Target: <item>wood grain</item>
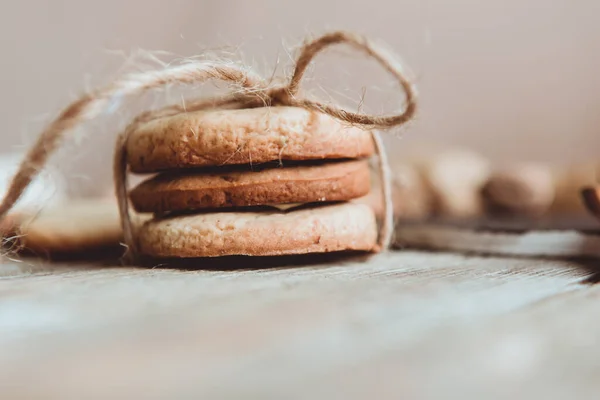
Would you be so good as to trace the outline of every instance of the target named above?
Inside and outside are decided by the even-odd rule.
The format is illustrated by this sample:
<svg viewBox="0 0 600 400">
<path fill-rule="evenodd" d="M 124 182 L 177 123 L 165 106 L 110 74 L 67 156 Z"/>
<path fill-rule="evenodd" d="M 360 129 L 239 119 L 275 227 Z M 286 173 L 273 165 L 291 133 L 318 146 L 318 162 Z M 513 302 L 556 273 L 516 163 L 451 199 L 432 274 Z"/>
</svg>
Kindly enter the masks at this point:
<svg viewBox="0 0 600 400">
<path fill-rule="evenodd" d="M 600 287 L 595 287 L 595 269 L 577 262 L 472 257 L 404 251 L 357 259 L 300 267 L 226 271 L 129 268 L 67 264 L 7 263 L 0 265 L 0 398 L 80 399 L 99 398 L 231 399 L 400 398 L 455 398 L 470 399 L 519 398 L 593 398 L 600 387 L 600 323 Z"/>
</svg>

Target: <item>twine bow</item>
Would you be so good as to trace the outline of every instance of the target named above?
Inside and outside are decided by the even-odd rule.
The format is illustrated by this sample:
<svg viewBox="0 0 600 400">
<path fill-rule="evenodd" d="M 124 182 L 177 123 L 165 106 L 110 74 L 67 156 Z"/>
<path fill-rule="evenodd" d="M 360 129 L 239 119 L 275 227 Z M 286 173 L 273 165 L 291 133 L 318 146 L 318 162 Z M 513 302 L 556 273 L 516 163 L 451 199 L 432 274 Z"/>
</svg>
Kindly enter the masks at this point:
<svg viewBox="0 0 600 400">
<path fill-rule="evenodd" d="M 233 109 L 280 105 L 298 107 L 327 114 L 342 121 L 363 126 L 371 132 L 378 157 L 378 168 L 380 177 L 385 211 L 378 242 L 378 249 L 386 249 L 391 241 L 393 224 L 393 211 L 391 195 L 391 178 L 388 164 L 380 136 L 376 130 L 383 130 L 404 124 L 413 117 L 416 109 L 416 93 L 412 84 L 403 73 L 401 66 L 382 50 L 363 37 L 347 32 L 339 31 L 326 34 L 303 45 L 297 58 L 294 71 L 287 85 L 279 87 L 271 87 L 267 81 L 240 66 L 228 63 L 202 62 L 192 62 L 160 70 L 129 75 L 87 95 L 70 104 L 41 134 L 22 162 L 0 206 L 0 221 L 4 218 L 62 142 L 67 132 L 79 124 L 97 117 L 111 106 L 115 100 L 169 84 L 194 84 L 214 80 L 227 82 L 237 89 L 225 97 L 206 100 L 187 102 L 185 106 L 176 105 L 146 112 L 138 116 L 118 138 L 114 160 L 114 174 L 115 190 L 118 201 L 125 242 L 133 256 L 137 255 L 137 246 L 129 212 L 127 188 L 127 162 L 126 145 L 129 134 L 140 124 L 156 119 L 181 113 L 209 108 L 229 108 Z M 387 116 L 380 116 L 349 112 L 339 107 L 306 98 L 299 95 L 300 84 L 308 66 L 318 53 L 335 44 L 346 44 L 374 59 L 391 75 L 398 81 L 405 94 L 406 107 L 401 112 Z"/>
</svg>

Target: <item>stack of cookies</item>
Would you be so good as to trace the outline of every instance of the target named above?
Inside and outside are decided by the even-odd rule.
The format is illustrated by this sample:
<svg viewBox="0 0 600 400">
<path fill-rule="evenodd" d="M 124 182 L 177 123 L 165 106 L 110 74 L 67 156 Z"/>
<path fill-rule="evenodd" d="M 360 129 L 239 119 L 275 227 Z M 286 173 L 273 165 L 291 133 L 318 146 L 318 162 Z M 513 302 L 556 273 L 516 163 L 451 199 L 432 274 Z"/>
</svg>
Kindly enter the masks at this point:
<svg viewBox="0 0 600 400">
<path fill-rule="evenodd" d="M 369 131 L 347 125 L 325 114 L 294 107 L 267 107 L 241 110 L 209 110 L 186 113 L 154 120 L 139 126 L 130 134 L 127 144 L 127 160 L 132 173 L 158 173 L 129 192 L 132 205 L 138 212 L 155 214 L 153 218 L 142 225 L 137 232 L 140 252 L 145 256 L 175 258 L 212 257 L 235 255 L 263 256 L 354 251 L 371 251 L 376 247 L 378 232 L 373 209 L 367 205 L 349 201 L 367 195 L 370 191 L 370 170 L 367 158 L 374 154 L 374 145 Z"/>
</svg>

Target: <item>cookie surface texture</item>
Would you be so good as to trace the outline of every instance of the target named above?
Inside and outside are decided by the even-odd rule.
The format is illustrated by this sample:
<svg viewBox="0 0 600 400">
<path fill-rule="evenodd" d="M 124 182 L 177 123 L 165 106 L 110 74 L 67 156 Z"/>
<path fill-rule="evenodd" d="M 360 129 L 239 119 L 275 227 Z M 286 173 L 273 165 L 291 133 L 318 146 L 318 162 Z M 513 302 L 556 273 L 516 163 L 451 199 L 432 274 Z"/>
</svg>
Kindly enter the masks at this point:
<svg viewBox="0 0 600 400">
<path fill-rule="evenodd" d="M 259 256 L 319 253 L 350 250 L 369 251 L 375 247 L 377 238 L 377 227 L 373 211 L 367 205 L 348 203 L 342 203 L 283 212 L 278 211 L 209 213 L 171 217 L 148 221 L 137 231 L 141 252 L 147 256 L 188 258 L 195 257 L 212 257 L 230 255 L 240 255 Z"/>
<path fill-rule="evenodd" d="M 261 108 L 234 110 L 209 110 L 185 113 L 148 122 L 139 126 L 131 132 L 126 146 L 129 164 L 133 172 L 143 173 L 179 168 L 263 163 L 276 160 L 306 160 L 360 158 L 372 155 L 374 151 L 372 139 L 368 131 L 345 124 L 325 114 L 294 107 L 265 107 Z"/>
<path fill-rule="evenodd" d="M 306 166 L 278 167 L 252 171 L 248 165 L 247 171 L 175 174 L 167 173 L 159 175 L 146 181 L 131 191 L 130 196 L 135 209 L 140 212 L 160 212 L 212 208 L 297 203 L 350 200 L 366 195 L 370 189 L 370 174 L 369 165 L 366 160 L 357 160 Z"/>
</svg>

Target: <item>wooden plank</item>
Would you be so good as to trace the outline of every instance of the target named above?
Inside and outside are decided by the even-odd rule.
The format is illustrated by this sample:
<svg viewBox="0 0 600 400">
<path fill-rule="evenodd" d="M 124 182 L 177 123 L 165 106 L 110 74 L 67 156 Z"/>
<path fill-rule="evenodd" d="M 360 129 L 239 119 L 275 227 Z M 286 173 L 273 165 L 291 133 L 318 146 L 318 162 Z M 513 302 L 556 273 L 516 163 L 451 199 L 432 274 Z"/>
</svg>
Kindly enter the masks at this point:
<svg viewBox="0 0 600 400">
<path fill-rule="evenodd" d="M 509 386 L 531 377 L 530 393 L 561 394 L 557 374 L 567 374 L 566 388 L 578 387 L 588 393 L 598 385 L 588 378 L 597 372 L 599 351 L 591 343 L 598 332 L 598 288 L 584 283 L 590 268 L 574 262 L 472 257 L 404 251 L 377 256 L 365 262 L 357 260 L 305 267 L 236 271 L 184 271 L 172 269 L 111 268 L 70 265 L 0 267 L 4 276 L 0 278 L 0 378 L 10 385 L 9 396 L 46 399 L 126 397 L 145 398 L 363 398 L 369 396 L 379 398 L 419 398 L 457 393 L 472 398 L 493 398 L 492 394 L 508 395 Z"/>
</svg>

